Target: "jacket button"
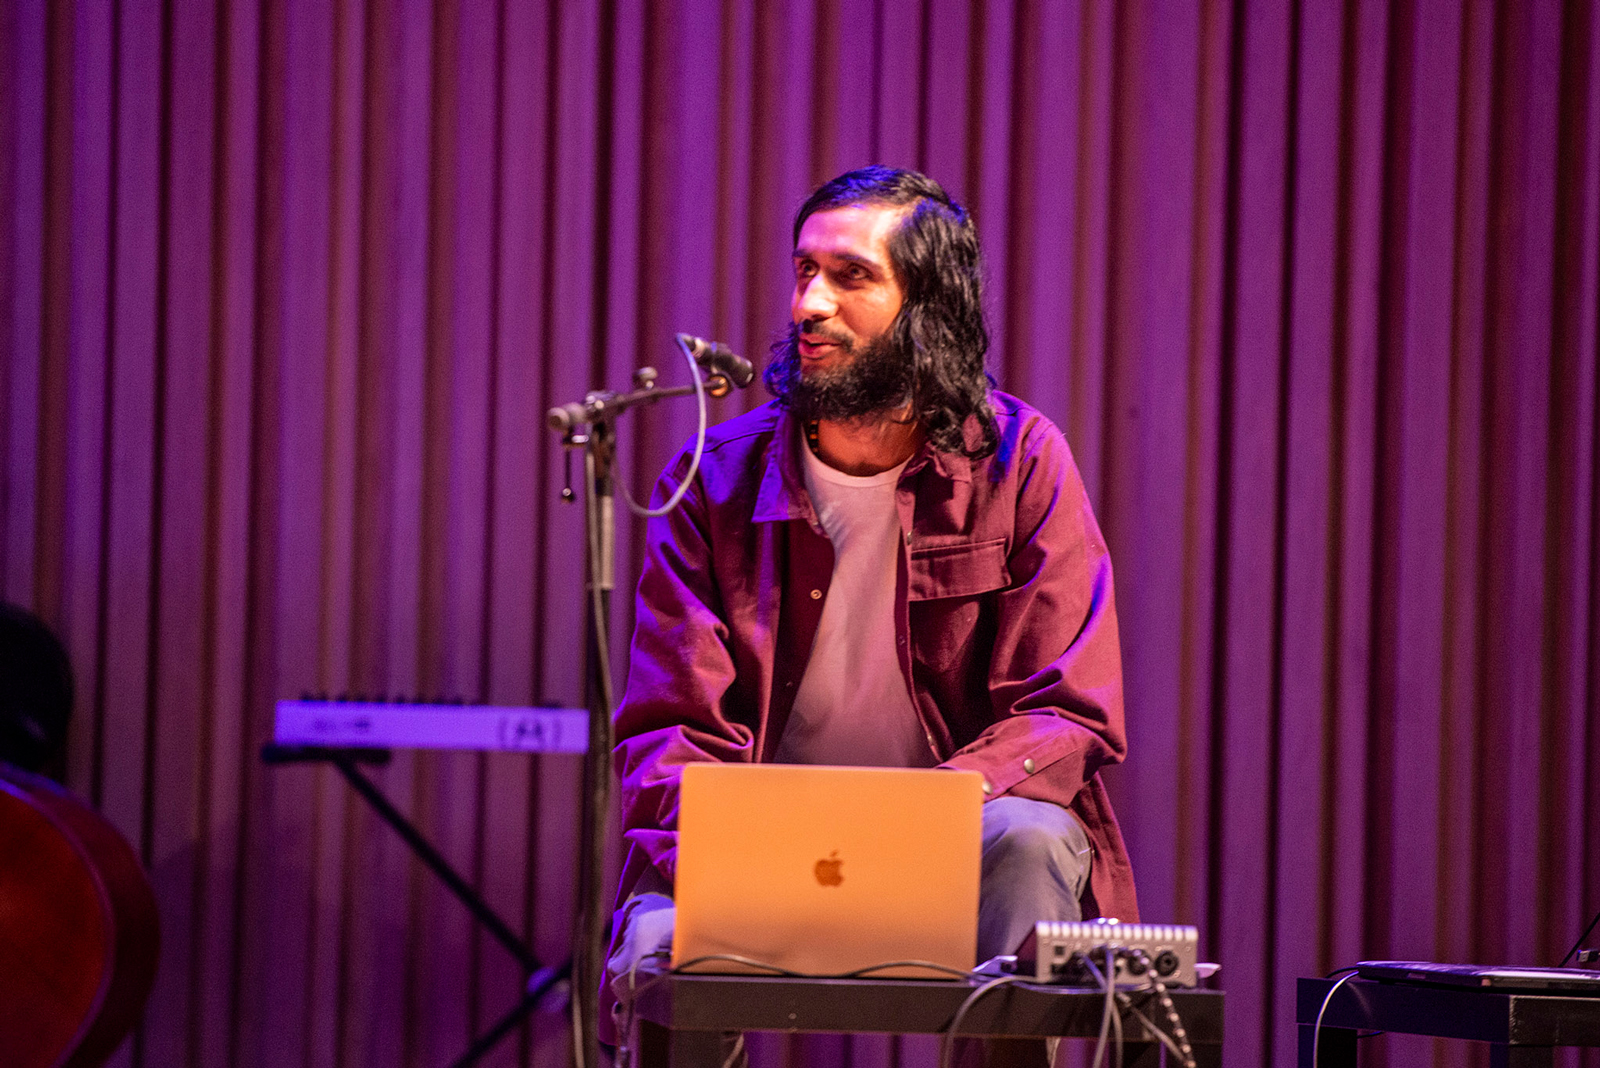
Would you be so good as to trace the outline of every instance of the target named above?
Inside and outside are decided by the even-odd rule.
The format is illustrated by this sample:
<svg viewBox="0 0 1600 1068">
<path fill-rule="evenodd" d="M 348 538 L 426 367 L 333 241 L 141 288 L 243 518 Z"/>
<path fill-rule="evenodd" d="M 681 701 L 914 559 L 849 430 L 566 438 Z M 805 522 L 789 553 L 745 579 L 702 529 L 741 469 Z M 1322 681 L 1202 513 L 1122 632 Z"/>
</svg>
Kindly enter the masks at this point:
<svg viewBox="0 0 1600 1068">
<path fill-rule="evenodd" d="M 810 593 L 810 597 L 814 600 L 819 600 L 822 596 L 822 591 L 819 589 L 813 589 Z"/>
<path fill-rule="evenodd" d="M 1023 762 L 1024 771 L 1030 774 L 1034 773 L 1036 765 L 1034 761 L 1030 758 L 1026 758 Z"/>
<path fill-rule="evenodd" d="M 986 795 L 991 795 L 993 792 L 992 784 L 986 779 L 982 783 L 982 792 Z"/>
</svg>

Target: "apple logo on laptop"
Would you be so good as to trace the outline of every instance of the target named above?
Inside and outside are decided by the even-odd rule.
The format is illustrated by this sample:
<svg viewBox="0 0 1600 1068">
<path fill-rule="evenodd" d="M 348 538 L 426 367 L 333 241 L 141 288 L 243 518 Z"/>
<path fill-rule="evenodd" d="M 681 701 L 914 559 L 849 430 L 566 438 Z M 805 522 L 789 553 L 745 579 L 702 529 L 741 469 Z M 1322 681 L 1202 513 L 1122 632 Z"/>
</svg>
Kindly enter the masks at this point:
<svg viewBox="0 0 1600 1068">
<path fill-rule="evenodd" d="M 842 884 L 843 878 L 841 870 L 843 861 L 838 858 L 838 852 L 834 849 L 828 858 L 819 859 L 816 863 L 814 870 L 815 876 L 819 884 L 826 887 L 836 887 Z"/>
</svg>

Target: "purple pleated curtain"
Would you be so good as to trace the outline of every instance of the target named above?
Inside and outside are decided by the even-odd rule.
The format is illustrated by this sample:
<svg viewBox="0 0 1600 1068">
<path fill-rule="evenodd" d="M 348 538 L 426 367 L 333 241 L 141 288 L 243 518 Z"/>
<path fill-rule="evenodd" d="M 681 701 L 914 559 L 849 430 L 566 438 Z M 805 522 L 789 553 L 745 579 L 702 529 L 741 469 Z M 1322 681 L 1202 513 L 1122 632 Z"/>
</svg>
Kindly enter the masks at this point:
<svg viewBox="0 0 1600 1068">
<path fill-rule="evenodd" d="M 39 611 L 65 637 L 80 686 L 65 775 L 134 841 L 154 877 L 165 925 L 162 965 L 144 1024 L 114 1066 L 443 1065 L 517 997 L 520 973 L 331 771 L 261 766 L 274 700 L 310 690 L 574 706 L 582 701 L 581 516 L 558 500 L 564 457 L 542 413 L 650 363 L 668 384 L 687 379 L 669 337 L 688 330 L 759 358 L 787 315 L 789 220 L 807 190 L 841 170 L 876 160 L 931 172 L 974 212 L 987 250 L 996 378 L 1058 420 L 1075 450 L 1117 564 L 1128 698 L 1130 761 L 1110 775 L 1149 919 L 1197 924 L 1203 957 L 1222 962 L 1230 1066 L 1292 1063 L 1294 979 L 1374 956 L 1553 964 L 1600 903 L 1600 542 L 1596 424 L 1600 295 L 1600 23 L 1593 0 L 1237 0 L 1232 4 L 1040 0 L 595 0 L 558 4 L 409 0 L 0 0 L 0 596 Z M 574 757 L 400 753 L 376 778 L 551 963 L 565 959 L 573 912 L 579 773 Z M 927 1039 L 756 1039 L 757 1065 L 930 1065 Z M 626 419 L 623 474 L 639 495 L 693 428 L 692 404 Z M 563 1016 L 553 1005 L 484 1064 L 564 1064 Z M 1460 1046 L 1391 1036 L 1362 1044 L 1367 1064 L 1466 1063 Z M 642 527 L 622 517 L 618 585 L 632 588 Z M 619 683 L 632 611 L 626 588 L 614 601 Z M 712 405 L 719 419 L 763 400 L 759 388 Z"/>
</svg>

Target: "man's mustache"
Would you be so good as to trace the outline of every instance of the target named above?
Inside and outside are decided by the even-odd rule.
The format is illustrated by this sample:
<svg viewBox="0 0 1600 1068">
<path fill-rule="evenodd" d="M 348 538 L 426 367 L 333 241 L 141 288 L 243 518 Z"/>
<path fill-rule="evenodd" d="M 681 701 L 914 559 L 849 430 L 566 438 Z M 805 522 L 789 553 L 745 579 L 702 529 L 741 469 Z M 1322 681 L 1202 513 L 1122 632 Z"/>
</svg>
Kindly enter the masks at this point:
<svg viewBox="0 0 1600 1068">
<path fill-rule="evenodd" d="M 839 346 L 847 352 L 853 350 L 853 344 L 848 337 L 819 325 L 818 320 L 808 319 L 801 322 L 796 328 L 797 337 L 802 334 L 821 339 Z"/>
</svg>

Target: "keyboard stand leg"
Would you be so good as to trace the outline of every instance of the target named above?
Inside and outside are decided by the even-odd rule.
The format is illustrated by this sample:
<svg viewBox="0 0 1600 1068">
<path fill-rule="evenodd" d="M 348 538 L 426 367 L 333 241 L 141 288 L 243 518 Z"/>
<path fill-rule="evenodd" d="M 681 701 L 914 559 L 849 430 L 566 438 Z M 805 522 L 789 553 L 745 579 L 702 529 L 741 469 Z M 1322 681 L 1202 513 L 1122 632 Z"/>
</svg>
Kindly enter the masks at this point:
<svg viewBox="0 0 1600 1068">
<path fill-rule="evenodd" d="M 473 915 L 476 920 L 531 974 L 542 967 L 536 957 L 482 897 L 449 863 L 417 829 L 357 767 L 352 759 L 336 755 L 330 760 L 350 786 L 368 802 L 374 810 L 406 843 L 423 863 L 432 870 L 448 889 Z"/>
</svg>

